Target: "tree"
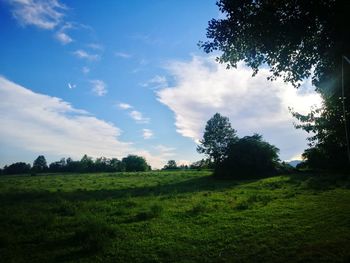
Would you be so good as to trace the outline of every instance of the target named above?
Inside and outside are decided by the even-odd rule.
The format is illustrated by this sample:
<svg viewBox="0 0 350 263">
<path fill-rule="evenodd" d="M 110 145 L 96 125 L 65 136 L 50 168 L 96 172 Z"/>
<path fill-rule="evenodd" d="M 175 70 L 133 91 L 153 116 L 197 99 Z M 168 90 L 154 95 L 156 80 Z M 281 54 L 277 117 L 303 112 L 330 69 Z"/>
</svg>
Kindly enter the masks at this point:
<svg viewBox="0 0 350 263">
<path fill-rule="evenodd" d="M 83 172 L 92 172 L 94 168 L 94 162 L 92 158 L 93 157 L 90 157 L 85 154 L 80 161 L 80 171 Z"/>
<path fill-rule="evenodd" d="M 140 156 L 134 155 L 128 155 L 128 156 L 123 158 L 121 162 L 125 165 L 125 169 L 127 172 L 131 172 L 144 171 L 150 170 L 150 166 L 149 166 L 144 158 Z"/>
<path fill-rule="evenodd" d="M 31 168 L 30 164 L 27 164 L 23 162 L 17 162 L 7 166 L 5 166 L 3 170 L 3 174 L 20 174 L 29 173 Z"/>
<path fill-rule="evenodd" d="M 39 155 L 34 161 L 33 164 L 33 168 L 32 166 L 33 171 L 38 172 L 43 172 L 47 170 L 48 168 L 46 160 L 44 156 L 43 155 Z"/>
<path fill-rule="evenodd" d="M 323 98 L 325 103 L 318 111 L 317 122 L 314 126 L 315 115 L 295 115 L 298 119 L 300 128 L 315 132 L 316 137 L 310 137 L 314 143 L 313 147 L 318 148 L 318 152 L 322 152 L 323 157 L 331 156 L 335 149 L 342 160 L 346 160 L 346 151 L 344 145 L 348 144 L 345 134 L 345 128 L 349 133 L 349 127 L 344 127 L 345 120 L 349 121 L 350 100 L 339 100 L 339 97 L 350 97 L 350 89 L 346 88 L 342 95 L 342 66 L 345 56 L 349 57 L 350 51 L 350 36 L 348 28 L 348 11 L 350 7 L 350 1 L 322 0 L 296 0 L 292 2 L 288 0 L 275 1 L 263 0 L 220 0 L 216 3 L 226 17 L 222 19 L 214 19 L 210 21 L 207 31 L 207 37 L 212 40 L 200 44 L 206 53 L 219 50 L 223 53 L 218 59 L 221 63 L 227 63 L 228 67 L 235 67 L 237 62 L 242 60 L 253 69 L 255 75 L 258 71 L 259 67 L 264 64 L 269 65 L 272 73 L 270 80 L 280 77 L 298 87 L 303 79 L 312 75 L 312 81 L 316 88 Z M 350 77 L 344 79 L 344 87 L 349 87 Z M 344 76 L 349 76 L 349 65 L 344 72 Z M 340 103 L 344 102 L 344 106 Z M 305 156 L 309 156 L 306 152 Z"/>
<path fill-rule="evenodd" d="M 252 136 L 246 136 L 236 141 L 230 143 L 227 148 L 226 158 L 215 168 L 215 175 L 223 177 L 233 177 L 238 178 L 254 176 L 255 177 L 270 175 L 276 172 L 279 164 L 279 160 L 278 155 L 279 149 L 276 147 L 263 140 L 261 135 L 255 134 Z"/>
<path fill-rule="evenodd" d="M 213 162 L 215 167 L 219 163 L 226 157 L 226 152 L 228 144 L 237 140 L 236 131 L 232 128 L 228 118 L 223 116 L 217 113 L 210 119 L 209 119 L 206 125 L 204 133 L 203 138 L 197 148 L 197 152 L 206 154 Z"/>
<path fill-rule="evenodd" d="M 178 168 L 175 160 L 169 160 L 166 165 L 165 165 L 163 169 L 166 170 L 173 170 Z"/>
</svg>

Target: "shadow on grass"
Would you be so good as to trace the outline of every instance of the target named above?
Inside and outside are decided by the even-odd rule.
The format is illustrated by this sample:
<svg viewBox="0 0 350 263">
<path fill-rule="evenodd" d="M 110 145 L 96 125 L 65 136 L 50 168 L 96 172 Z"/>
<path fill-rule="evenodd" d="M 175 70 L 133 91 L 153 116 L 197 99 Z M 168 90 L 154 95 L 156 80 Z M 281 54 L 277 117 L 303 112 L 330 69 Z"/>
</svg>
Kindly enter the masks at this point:
<svg viewBox="0 0 350 263">
<path fill-rule="evenodd" d="M 135 187 L 120 189 L 89 190 L 80 190 L 69 192 L 32 191 L 24 192 L 9 192 L 0 194 L 0 202 L 6 203 L 13 202 L 27 202 L 36 201 L 51 202 L 59 199 L 63 199 L 71 201 L 83 201 L 94 200 L 98 201 L 102 200 L 129 197 L 142 197 L 163 195 L 165 196 L 184 193 L 192 193 L 206 191 L 222 191 L 226 189 L 231 188 L 242 183 L 246 183 L 248 181 L 224 180 L 219 180 L 210 176 L 204 176 L 197 178 L 192 178 L 178 182 L 161 185 L 139 187 Z"/>
</svg>

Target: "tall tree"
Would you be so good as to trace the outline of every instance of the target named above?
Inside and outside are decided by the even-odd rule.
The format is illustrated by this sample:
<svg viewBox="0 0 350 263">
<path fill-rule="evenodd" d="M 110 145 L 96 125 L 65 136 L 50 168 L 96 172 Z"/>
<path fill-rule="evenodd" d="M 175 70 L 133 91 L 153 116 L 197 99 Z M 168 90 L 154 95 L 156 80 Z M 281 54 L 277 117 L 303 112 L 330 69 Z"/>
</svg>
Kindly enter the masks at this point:
<svg viewBox="0 0 350 263">
<path fill-rule="evenodd" d="M 43 172 L 47 170 L 48 168 L 46 160 L 44 156 L 42 155 L 40 155 L 34 160 L 32 169 L 36 172 Z"/>
<path fill-rule="evenodd" d="M 227 146 L 233 141 L 237 140 L 236 131 L 232 128 L 228 118 L 223 116 L 217 113 L 210 119 L 209 119 L 206 125 L 204 133 L 203 138 L 197 148 L 197 152 L 206 154 L 214 163 L 214 166 L 221 162 L 225 158 Z"/>
<path fill-rule="evenodd" d="M 242 60 L 257 73 L 260 66 L 266 64 L 270 66 L 271 73 L 270 80 L 280 77 L 298 87 L 304 78 L 311 76 L 317 91 L 322 95 L 325 102 L 315 115 L 295 115 L 300 122 L 299 127 L 306 130 L 311 126 L 315 133 L 329 134 L 319 141 L 321 137 L 313 137 L 316 148 L 321 146 L 327 155 L 331 155 L 329 148 L 323 146 L 335 143 L 339 155 L 346 156 L 346 151 L 344 146 L 347 142 L 344 122 L 349 121 L 350 100 L 339 100 L 339 97 L 349 97 L 350 67 L 345 68 L 344 75 L 349 77 L 344 79 L 344 85 L 346 89 L 342 93 L 342 65 L 345 57 L 349 57 L 350 51 L 350 35 L 348 25 L 348 13 L 350 9 L 350 1 L 332 0 L 291 0 L 219 0 L 217 4 L 224 15 L 225 19 L 212 19 L 207 30 L 207 37 L 212 40 L 200 44 L 206 53 L 219 49 L 223 54 L 217 59 L 223 63 L 227 63 L 229 67 L 236 67 L 238 61 Z M 314 116 L 324 125 L 313 125 Z M 344 102 L 344 106 L 340 103 Z"/>
</svg>

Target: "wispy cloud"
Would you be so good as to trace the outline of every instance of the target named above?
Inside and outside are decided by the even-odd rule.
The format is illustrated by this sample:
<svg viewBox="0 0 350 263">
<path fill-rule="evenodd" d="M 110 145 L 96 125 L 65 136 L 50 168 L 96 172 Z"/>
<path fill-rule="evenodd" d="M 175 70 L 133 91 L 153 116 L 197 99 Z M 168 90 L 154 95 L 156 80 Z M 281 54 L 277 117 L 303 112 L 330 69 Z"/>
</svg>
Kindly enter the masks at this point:
<svg viewBox="0 0 350 263">
<path fill-rule="evenodd" d="M 165 146 L 161 144 L 158 145 L 153 148 L 155 148 L 158 153 L 159 151 L 160 156 L 164 157 L 162 158 L 166 158 L 170 157 L 175 156 L 175 152 L 176 148 Z"/>
<path fill-rule="evenodd" d="M 153 137 L 154 135 L 153 131 L 149 129 L 144 129 L 142 130 L 143 138 L 145 139 L 149 139 Z"/>
<path fill-rule="evenodd" d="M 145 118 L 142 113 L 136 110 L 132 110 L 129 114 L 131 118 L 135 120 L 138 123 L 149 123 L 150 119 L 149 118 Z"/>
<path fill-rule="evenodd" d="M 85 51 L 86 50 L 79 49 L 73 52 L 73 54 L 77 57 L 82 59 L 86 59 L 91 61 L 95 61 L 100 59 L 100 55 L 96 54 L 91 54 Z"/>
<path fill-rule="evenodd" d="M 104 49 L 104 47 L 100 44 L 95 43 L 91 43 L 86 45 L 88 46 L 88 47 L 95 50 L 103 51 Z"/>
<path fill-rule="evenodd" d="M 321 97 L 313 92 L 302 93 L 280 80 L 272 82 L 265 79 L 270 74 L 267 69 L 261 69 L 257 76 L 252 77 L 252 71 L 243 64 L 239 63 L 237 69 L 226 70 L 226 66 L 216 62 L 214 57 L 204 57 L 194 56 L 191 61 L 184 62 L 178 61 L 171 62 L 167 68 L 171 76 L 176 80 L 174 85 L 157 91 L 158 100 L 169 107 L 174 113 L 177 132 L 186 137 L 192 138 L 196 142 L 201 139 L 206 122 L 214 113 L 218 112 L 229 117 L 233 126 L 238 132 L 240 136 L 248 135 L 256 132 L 260 133 L 269 141 L 281 149 L 281 159 L 288 159 L 302 152 L 307 147 L 305 138 L 307 134 L 293 127 L 293 119 L 288 110 L 288 105 L 300 112 L 308 112 L 312 104 L 320 104 Z"/>
<path fill-rule="evenodd" d="M 90 82 L 93 86 L 92 89 L 93 93 L 94 93 L 98 96 L 104 96 L 107 92 L 106 83 L 105 85 L 104 81 L 100 80 L 90 80 Z"/>
<path fill-rule="evenodd" d="M 65 45 L 71 43 L 73 40 L 69 35 L 64 32 L 57 32 L 55 35 L 56 39 L 62 44 Z"/>
<path fill-rule="evenodd" d="M 82 68 L 82 72 L 85 74 L 88 74 L 90 72 L 90 68 L 85 66 Z"/>
<path fill-rule="evenodd" d="M 77 87 L 76 86 L 75 84 L 68 83 L 68 87 L 69 89 L 73 89 Z"/>
<path fill-rule="evenodd" d="M 10 0 L 8 1 L 13 7 L 12 13 L 14 17 L 22 26 L 31 25 L 41 28 L 50 30 L 53 29 L 62 21 L 66 7 L 61 3 L 57 0 Z"/>
<path fill-rule="evenodd" d="M 120 103 L 119 102 L 118 107 L 124 110 L 130 109 L 134 108 L 129 104 L 125 103 Z"/>
<path fill-rule="evenodd" d="M 61 44 L 65 45 L 70 43 L 74 41 L 73 40 L 68 34 L 66 31 L 75 27 L 73 25 L 72 23 L 65 23 L 65 25 L 64 25 L 56 32 L 55 37 Z"/>
<path fill-rule="evenodd" d="M 155 76 L 146 82 L 141 84 L 142 87 L 149 87 L 154 90 L 155 90 L 167 87 L 168 86 L 168 82 L 165 76 L 155 75 L 157 76 Z"/>
<path fill-rule="evenodd" d="M 128 53 L 122 52 L 114 52 L 114 54 L 116 57 L 125 58 L 125 59 L 133 57 L 132 56 L 132 55 Z"/>
<path fill-rule="evenodd" d="M 60 157 L 65 156 L 70 156 L 74 158 L 80 158 L 84 154 L 94 157 L 100 157 L 100 156 L 121 158 L 129 154 L 137 154 L 145 157 L 148 162 L 154 167 L 161 168 L 164 164 L 164 158 L 159 152 L 151 154 L 149 151 L 136 148 L 134 144 L 130 142 L 123 142 L 119 138 L 122 131 L 113 124 L 97 118 L 93 116 L 86 111 L 74 108 L 71 104 L 59 98 L 41 94 L 32 91 L 14 83 L 0 76 L 0 97 L 4 99 L 0 105 L 0 126 L 7 129 L 0 129 L 0 142 L 2 146 L 6 144 L 7 149 L 22 149 L 31 152 L 35 155 L 42 154 Z M 23 160 L 19 153 L 14 161 Z M 2 156 L 6 153 L 0 150 L 0 155 Z"/>
</svg>

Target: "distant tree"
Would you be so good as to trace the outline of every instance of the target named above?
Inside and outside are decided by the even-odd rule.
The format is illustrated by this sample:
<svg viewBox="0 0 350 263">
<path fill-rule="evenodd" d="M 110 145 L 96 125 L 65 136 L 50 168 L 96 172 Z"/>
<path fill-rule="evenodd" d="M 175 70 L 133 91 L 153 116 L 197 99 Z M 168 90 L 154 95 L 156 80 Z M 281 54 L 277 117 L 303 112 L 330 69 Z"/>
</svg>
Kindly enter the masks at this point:
<svg viewBox="0 0 350 263">
<path fill-rule="evenodd" d="M 3 170 L 3 174 L 20 174 L 29 173 L 31 168 L 30 164 L 27 164 L 23 162 L 17 162 L 7 166 L 5 166 Z"/>
<path fill-rule="evenodd" d="M 34 172 L 43 172 L 47 171 L 48 168 L 46 160 L 44 156 L 43 155 L 39 155 L 34 161 L 33 163 L 33 167 L 32 168 Z"/>
<path fill-rule="evenodd" d="M 263 140 L 261 135 L 255 134 L 252 136 L 246 136 L 236 141 L 229 144 L 226 150 L 226 157 L 215 169 L 215 173 L 217 176 L 228 177 L 235 177 L 239 178 L 253 176 L 265 176 L 269 174 L 273 174 L 276 170 L 279 164 L 279 160 L 278 155 L 279 149 L 276 147 Z"/>
<path fill-rule="evenodd" d="M 52 162 L 49 166 L 49 171 L 52 172 L 61 172 L 65 171 L 66 167 L 66 162 L 65 158 L 61 158 L 61 160 L 60 161 Z"/>
<path fill-rule="evenodd" d="M 194 162 L 190 165 L 190 169 L 195 169 L 200 170 L 205 169 L 209 169 L 213 168 L 213 163 L 209 160 L 211 159 L 201 159 L 201 160 Z"/>
<path fill-rule="evenodd" d="M 113 172 L 120 172 L 125 171 L 125 167 L 124 163 L 116 158 L 112 158 L 109 163 L 110 171 Z"/>
<path fill-rule="evenodd" d="M 231 143 L 237 140 L 236 131 L 232 128 L 228 118 L 223 116 L 217 113 L 210 119 L 209 119 L 206 125 L 204 133 L 203 138 L 197 148 L 197 152 L 206 154 L 213 162 L 214 166 L 221 162 L 226 156 L 227 146 Z"/>
<path fill-rule="evenodd" d="M 93 157 L 90 157 L 85 154 L 80 161 L 80 171 L 83 172 L 93 172 L 94 170 L 94 162 L 92 158 Z"/>
<path fill-rule="evenodd" d="M 150 169 L 150 166 L 149 166 L 144 158 L 140 156 L 134 155 L 128 155 L 128 156 L 123 158 L 122 161 L 125 167 L 125 169 L 127 172 L 146 171 Z"/>
<path fill-rule="evenodd" d="M 175 160 L 169 160 L 165 166 L 164 166 L 163 170 L 173 170 L 178 168 Z"/>
</svg>

